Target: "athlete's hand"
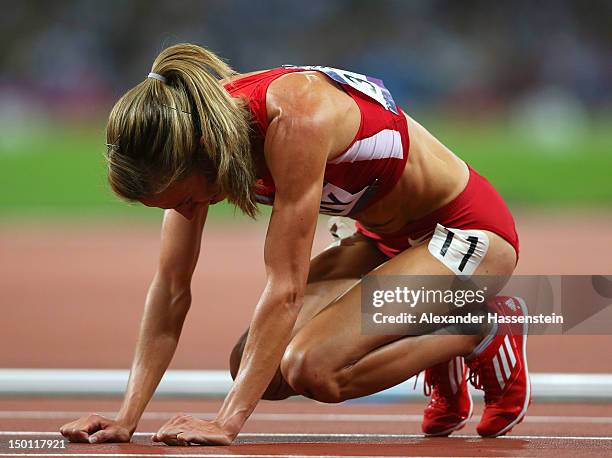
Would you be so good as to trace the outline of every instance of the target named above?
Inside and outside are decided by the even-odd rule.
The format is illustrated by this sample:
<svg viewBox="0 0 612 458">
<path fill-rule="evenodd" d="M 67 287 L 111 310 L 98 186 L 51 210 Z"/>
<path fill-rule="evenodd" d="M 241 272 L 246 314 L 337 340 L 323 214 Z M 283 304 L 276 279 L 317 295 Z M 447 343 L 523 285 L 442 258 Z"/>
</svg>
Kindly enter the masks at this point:
<svg viewBox="0 0 612 458">
<path fill-rule="evenodd" d="M 204 421 L 185 414 L 179 413 L 162 426 L 152 439 L 155 442 L 163 442 L 169 445 L 180 445 L 182 446 L 191 444 L 212 445 L 229 445 L 233 440 L 235 436 L 222 428 L 219 424 L 214 421 Z"/>
<path fill-rule="evenodd" d="M 102 442 L 128 442 L 131 440 L 132 432 L 127 426 L 113 420 L 108 419 L 97 414 L 91 414 L 64 425 L 60 429 L 60 433 L 64 436 L 71 442 L 99 443 Z"/>
</svg>

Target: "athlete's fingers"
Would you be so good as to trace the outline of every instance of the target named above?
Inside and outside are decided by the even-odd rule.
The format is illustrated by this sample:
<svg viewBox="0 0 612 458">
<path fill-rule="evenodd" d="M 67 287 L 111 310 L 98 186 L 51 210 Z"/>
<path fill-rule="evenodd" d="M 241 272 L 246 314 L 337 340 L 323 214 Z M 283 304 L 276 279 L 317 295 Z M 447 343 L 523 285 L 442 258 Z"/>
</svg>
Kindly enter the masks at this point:
<svg viewBox="0 0 612 458">
<path fill-rule="evenodd" d="M 163 442 L 169 445 L 179 445 L 176 435 L 182 432 L 182 428 L 178 427 L 178 426 L 166 424 L 167 425 L 162 426 L 154 436 L 153 441 L 158 442 Z"/>
<path fill-rule="evenodd" d="M 177 435 L 177 440 L 182 441 L 188 444 L 213 445 L 230 445 L 232 441 L 230 438 L 222 434 L 206 434 L 200 431 L 187 431 Z"/>
<path fill-rule="evenodd" d="M 103 429 L 89 436 L 89 443 L 114 442 L 130 442 L 130 435 L 128 431 L 124 428 L 119 426 L 113 426 Z"/>
<path fill-rule="evenodd" d="M 157 434 L 157 438 L 154 442 L 162 442 L 168 445 L 181 446 L 188 445 L 188 442 L 178 438 L 178 434 L 175 432 L 171 433 Z"/>
<path fill-rule="evenodd" d="M 182 441 L 186 443 L 197 443 L 204 444 L 204 439 L 201 435 L 194 432 L 188 431 L 177 434 L 177 439 Z"/>
<path fill-rule="evenodd" d="M 115 441 L 116 442 L 129 442 L 131 438 L 131 433 L 129 429 L 113 420 L 108 419 L 96 414 L 91 414 L 64 425 L 60 429 L 60 433 L 66 437 L 72 442 L 90 442 L 90 443 Z"/>
<path fill-rule="evenodd" d="M 77 428 L 64 428 L 60 433 L 65 437 L 71 442 L 88 442 L 88 437 L 89 435 L 85 432 Z"/>
<path fill-rule="evenodd" d="M 88 442 L 89 433 L 90 434 L 102 428 L 104 418 L 96 414 L 92 414 L 78 419 L 65 425 L 60 428 L 60 433 L 73 442 Z"/>
</svg>

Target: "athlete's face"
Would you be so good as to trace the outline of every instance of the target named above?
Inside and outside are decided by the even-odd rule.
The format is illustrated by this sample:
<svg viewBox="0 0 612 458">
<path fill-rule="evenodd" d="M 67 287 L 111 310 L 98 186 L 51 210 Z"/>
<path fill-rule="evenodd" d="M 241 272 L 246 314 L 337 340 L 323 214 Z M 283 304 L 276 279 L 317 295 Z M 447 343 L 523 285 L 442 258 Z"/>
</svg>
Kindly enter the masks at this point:
<svg viewBox="0 0 612 458">
<path fill-rule="evenodd" d="M 183 180 L 174 184 L 161 193 L 141 199 L 142 204 L 151 207 L 156 207 L 164 209 L 173 209 L 188 219 L 192 219 L 198 207 L 203 205 L 214 204 L 226 198 L 220 191 L 219 187 L 208 182 L 202 173 L 194 173 Z"/>
</svg>

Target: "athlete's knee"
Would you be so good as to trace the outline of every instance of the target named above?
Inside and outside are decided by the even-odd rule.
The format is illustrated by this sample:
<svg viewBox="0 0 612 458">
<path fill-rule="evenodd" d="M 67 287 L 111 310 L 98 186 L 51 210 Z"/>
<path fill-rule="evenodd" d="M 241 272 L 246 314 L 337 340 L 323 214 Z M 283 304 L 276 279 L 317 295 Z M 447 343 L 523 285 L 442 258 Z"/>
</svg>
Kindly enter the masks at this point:
<svg viewBox="0 0 612 458">
<path fill-rule="evenodd" d="M 294 344 L 290 344 L 287 349 L 281 362 L 281 372 L 283 377 L 291 388 L 298 394 L 321 402 L 330 403 L 336 403 L 344 401 L 342 393 L 342 387 L 336 372 L 328 369 L 328 364 L 325 364 L 326 360 L 320 349 L 311 346 L 303 347 Z"/>
</svg>

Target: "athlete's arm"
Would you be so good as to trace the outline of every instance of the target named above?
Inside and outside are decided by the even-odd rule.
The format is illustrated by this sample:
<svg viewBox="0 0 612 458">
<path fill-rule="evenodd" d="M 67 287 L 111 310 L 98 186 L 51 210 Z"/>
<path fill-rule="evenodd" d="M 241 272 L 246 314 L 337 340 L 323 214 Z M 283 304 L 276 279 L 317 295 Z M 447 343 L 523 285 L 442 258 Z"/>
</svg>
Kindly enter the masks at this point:
<svg viewBox="0 0 612 458">
<path fill-rule="evenodd" d="M 122 406 L 115 421 L 93 414 L 63 426 L 60 431 L 72 441 L 86 442 L 129 441 L 145 408 L 174 355 L 185 318 L 191 303 L 191 279 L 199 255 L 202 233 L 208 209 L 208 205 L 199 205 L 193 219 L 188 220 L 172 209 L 165 211 L 161 234 L 161 245 L 158 269 L 149 288 L 127 389 Z"/>
<path fill-rule="evenodd" d="M 309 90 L 309 94 L 294 94 L 295 104 L 289 101 L 272 121 L 269 127 L 265 142 L 266 161 L 275 183 L 276 191 L 272 214 L 267 233 L 264 254 L 267 277 L 267 284 L 255 310 L 240 367 L 235 382 L 220 411 L 217 420 L 221 426 L 235 436 L 254 409 L 273 376 L 280 363 L 302 304 L 305 291 L 313 239 L 318 215 L 327 156 L 333 145 L 332 123 L 329 118 L 333 116 L 333 109 L 327 108 L 327 102 Z"/>
<path fill-rule="evenodd" d="M 137 345 L 124 402 L 117 417 L 134 428 L 168 366 L 175 351 L 185 318 L 191 304 L 191 280 L 199 255 L 203 227 L 207 216 L 208 206 L 201 204 L 192 220 L 188 220 L 173 210 L 165 210 L 162 228 L 160 256 L 158 269 L 148 292 Z"/>
<path fill-rule="evenodd" d="M 162 426 L 153 439 L 176 445 L 195 443 L 214 445 L 231 443 L 253 411 L 277 369 L 290 339 L 291 333 L 302 305 L 306 286 L 310 256 L 321 196 L 325 165 L 329 152 L 334 150 L 336 112 L 330 97 L 318 86 L 320 80 L 304 77 L 294 77 L 268 90 L 267 107 L 270 120 L 264 147 L 266 163 L 275 183 L 276 193 L 266 239 L 264 254 L 267 278 L 266 286 L 255 310 L 238 374 L 215 420 L 206 421 L 179 414 Z"/>
</svg>

